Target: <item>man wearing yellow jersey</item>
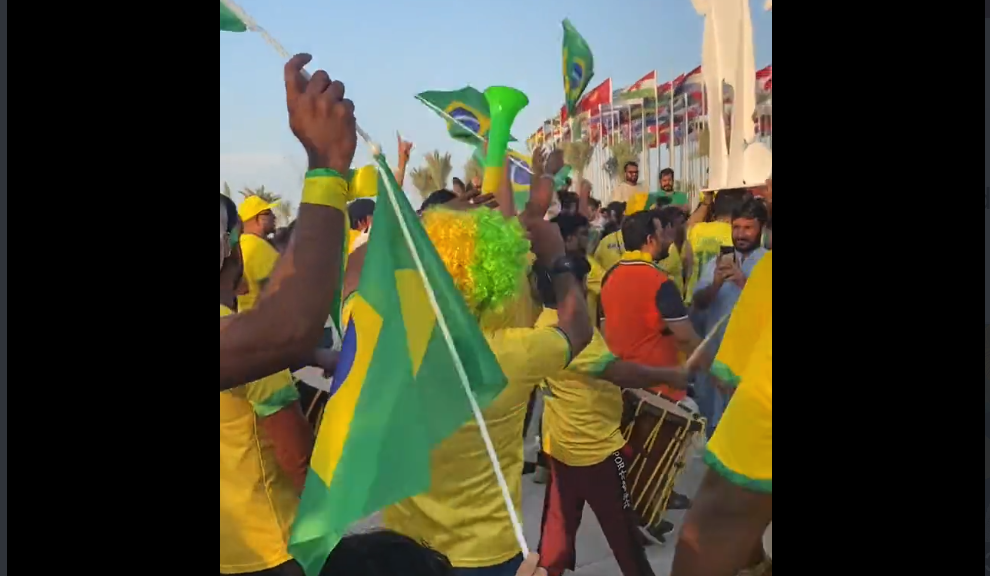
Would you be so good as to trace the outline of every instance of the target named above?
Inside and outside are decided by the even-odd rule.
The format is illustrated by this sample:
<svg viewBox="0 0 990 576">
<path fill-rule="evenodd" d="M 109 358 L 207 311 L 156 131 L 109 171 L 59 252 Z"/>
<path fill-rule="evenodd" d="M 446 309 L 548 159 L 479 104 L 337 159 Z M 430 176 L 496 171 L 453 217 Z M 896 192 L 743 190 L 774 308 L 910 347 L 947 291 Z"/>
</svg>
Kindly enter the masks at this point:
<svg viewBox="0 0 990 576">
<path fill-rule="evenodd" d="M 618 360 L 609 350 L 601 334 L 596 330 L 590 344 L 566 369 L 549 378 L 543 425 L 544 452 L 550 457 L 551 474 L 546 493 L 540 549 L 541 563 L 551 576 L 561 576 L 566 570 L 575 570 L 576 560 L 575 542 L 585 505 L 589 505 L 596 516 L 624 576 L 653 576 L 639 531 L 640 520 L 630 504 L 624 477 L 628 466 L 626 443 L 620 429 L 623 412 L 623 401 L 620 388 L 643 389 L 663 384 L 680 388 L 687 387 L 687 374 L 684 370 L 654 368 Z M 539 288 L 546 308 L 536 326 L 553 326 L 557 321 L 555 295 L 544 280 Z"/>
<path fill-rule="evenodd" d="M 220 234 L 221 303 L 220 314 L 220 514 L 220 574 L 301 575 L 299 568 L 287 555 L 287 540 L 300 488 L 284 470 L 289 467 L 281 455 L 286 428 L 277 425 L 282 418 L 302 416 L 291 409 L 294 391 L 265 378 L 244 387 L 245 383 L 283 370 L 311 356 L 322 334 L 323 316 L 332 303 L 334 288 L 339 282 L 346 203 L 351 200 L 346 182 L 341 176 L 353 161 L 356 139 L 353 103 L 344 98 L 344 87 L 322 71 L 303 77 L 303 68 L 312 58 L 299 54 L 284 66 L 290 126 L 306 150 L 311 169 L 303 193 L 295 239 L 285 254 L 285 264 L 275 267 L 270 288 L 254 309 L 232 315 L 233 289 L 242 267 L 237 216 L 232 203 L 221 195 Z"/>
<path fill-rule="evenodd" d="M 275 375 L 234 390 L 220 393 L 220 574 L 250 574 L 275 569 L 277 574 L 295 574 L 296 568 L 286 550 L 288 533 L 303 486 L 314 437 L 303 417 L 293 379 Z M 232 202 L 225 198 L 224 205 L 231 243 L 220 271 L 220 318 L 231 316 L 244 270 L 238 238 L 242 229 Z"/>
<path fill-rule="evenodd" d="M 734 576 L 760 559 L 763 535 L 772 521 L 772 251 L 757 265 L 735 309 L 715 365 L 716 373 L 725 374 L 730 384 L 738 381 L 738 387 L 709 445 L 705 458 L 710 468 L 686 521 L 677 549 L 672 576 Z"/>
<path fill-rule="evenodd" d="M 531 199 L 520 219 L 526 228 L 539 263 L 552 271 L 552 281 L 560 306 L 558 323 L 554 326 L 484 330 L 490 346 L 508 380 L 507 388 L 483 414 L 515 507 L 521 516 L 524 420 L 532 392 L 547 377 L 564 369 L 590 342 L 592 334 L 584 293 L 574 274 L 575 261 L 567 259 L 559 229 L 543 219 L 554 197 L 552 176 L 538 178 L 531 189 Z M 428 492 L 384 510 L 384 523 L 386 527 L 428 545 L 449 558 L 457 576 L 514 576 L 524 560 L 511 528 L 510 517 L 478 427 L 473 422 L 466 425 L 434 451 L 432 461 L 433 484 Z M 562 153 L 556 152 L 548 159 L 545 172 L 555 174 L 563 165 Z"/>
<path fill-rule="evenodd" d="M 241 248 L 244 260 L 245 276 L 248 286 L 248 294 L 238 298 L 238 309 L 242 311 L 251 310 L 267 282 L 278 261 L 279 254 L 270 239 L 276 230 L 276 219 L 273 212 L 278 203 L 270 203 L 257 196 L 250 196 L 244 200 L 237 210 L 244 227 L 244 234 L 241 238 Z"/>
</svg>

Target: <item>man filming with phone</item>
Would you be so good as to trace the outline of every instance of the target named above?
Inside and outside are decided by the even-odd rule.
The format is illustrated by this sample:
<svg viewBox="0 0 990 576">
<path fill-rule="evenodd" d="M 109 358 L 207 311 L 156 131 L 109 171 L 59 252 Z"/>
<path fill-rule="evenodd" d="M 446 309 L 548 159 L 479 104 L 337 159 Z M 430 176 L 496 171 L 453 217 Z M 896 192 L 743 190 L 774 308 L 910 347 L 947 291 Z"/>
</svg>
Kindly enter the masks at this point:
<svg viewBox="0 0 990 576">
<path fill-rule="evenodd" d="M 694 294 L 694 308 L 705 312 L 711 326 L 732 313 L 753 270 L 768 251 L 762 246 L 764 229 L 770 217 L 765 203 L 755 198 L 749 198 L 733 211 L 731 221 L 733 246 L 723 248 L 718 258 L 708 263 L 704 268 Z M 709 436 L 713 432 L 728 402 L 729 396 L 716 385 L 716 378 L 706 374 L 696 382 L 697 401 L 702 412 L 709 422 Z M 720 346 L 727 322 L 723 323 L 711 346 Z"/>
</svg>

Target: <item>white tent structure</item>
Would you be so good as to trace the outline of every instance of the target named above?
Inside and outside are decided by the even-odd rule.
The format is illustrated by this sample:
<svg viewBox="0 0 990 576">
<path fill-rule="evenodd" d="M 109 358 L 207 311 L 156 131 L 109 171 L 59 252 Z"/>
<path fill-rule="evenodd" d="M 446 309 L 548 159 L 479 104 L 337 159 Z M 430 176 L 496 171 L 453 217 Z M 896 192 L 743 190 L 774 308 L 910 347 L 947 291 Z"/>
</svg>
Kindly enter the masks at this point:
<svg viewBox="0 0 990 576">
<path fill-rule="evenodd" d="M 756 127 L 751 114 L 757 110 L 756 91 L 756 74 L 752 19 L 749 0 L 691 0 L 696 12 L 705 19 L 702 54 L 702 71 L 707 89 L 707 108 L 711 111 L 709 125 L 709 189 L 718 190 L 748 187 L 763 183 L 772 172 L 772 152 L 756 140 Z M 734 94 L 733 108 L 738 112 L 731 115 L 731 125 L 726 125 L 725 96 L 730 93 Z"/>
</svg>

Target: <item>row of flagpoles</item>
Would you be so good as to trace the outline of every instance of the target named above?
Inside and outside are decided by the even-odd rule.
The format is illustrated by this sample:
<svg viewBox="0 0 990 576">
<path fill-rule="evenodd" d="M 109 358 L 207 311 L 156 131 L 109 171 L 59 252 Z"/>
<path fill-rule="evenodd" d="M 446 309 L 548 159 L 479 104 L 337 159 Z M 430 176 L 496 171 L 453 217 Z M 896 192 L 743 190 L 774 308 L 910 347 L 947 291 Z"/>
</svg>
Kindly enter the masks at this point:
<svg viewBox="0 0 990 576">
<path fill-rule="evenodd" d="M 592 146 L 592 158 L 585 174 L 597 191 L 596 196 L 608 202 L 622 167 L 606 170 L 605 166 L 613 156 L 612 152 L 618 143 L 628 143 L 638 154 L 646 188 L 652 188 L 661 168 L 673 168 L 682 192 L 695 192 L 707 186 L 708 144 L 707 129 L 710 113 L 706 108 L 707 96 L 700 67 L 661 85 L 655 70 L 626 88 L 613 89 L 613 79 L 608 79 L 595 88 L 588 91 L 578 104 L 572 118 L 564 106 L 558 116 L 547 121 L 526 140 L 530 148 L 541 146 L 555 148 L 576 140 L 587 142 Z M 756 72 L 757 110 L 753 112 L 758 138 L 772 147 L 772 65 Z M 731 116 L 733 98 L 730 89 L 723 107 L 723 114 Z"/>
</svg>

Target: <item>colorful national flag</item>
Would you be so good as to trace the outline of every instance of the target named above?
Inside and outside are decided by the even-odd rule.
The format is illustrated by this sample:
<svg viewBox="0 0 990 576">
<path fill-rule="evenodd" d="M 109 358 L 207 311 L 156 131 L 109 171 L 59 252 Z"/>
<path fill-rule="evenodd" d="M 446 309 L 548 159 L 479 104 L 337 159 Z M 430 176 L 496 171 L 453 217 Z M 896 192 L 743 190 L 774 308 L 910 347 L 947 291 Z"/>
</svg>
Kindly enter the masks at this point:
<svg viewBox="0 0 990 576">
<path fill-rule="evenodd" d="M 680 91 L 685 94 L 699 93 L 703 91 L 704 83 L 704 78 L 702 74 L 702 68 L 700 66 L 683 76 Z"/>
<path fill-rule="evenodd" d="M 220 32 L 245 32 L 248 28 L 236 15 L 225 6 L 223 2 L 220 2 Z"/>
<path fill-rule="evenodd" d="M 506 379 L 470 311 L 383 157 L 375 158 L 386 185 L 378 200 L 368 253 L 343 342 L 343 347 L 311 462 L 311 467 L 288 549 L 309 576 L 317 576 L 350 525 L 390 505 L 427 491 L 431 484 L 430 460 L 434 448 L 473 418 L 460 374 L 465 373 L 479 405 L 484 409 L 505 389 Z"/>
<path fill-rule="evenodd" d="M 613 102 L 612 78 L 608 78 L 604 83 L 589 91 L 585 97 L 581 100 L 579 107 L 581 111 L 589 113 L 594 117 L 600 114 L 600 106 L 610 106 Z"/>
<path fill-rule="evenodd" d="M 621 91 L 619 95 L 619 99 L 624 100 L 652 100 L 656 99 L 657 91 L 657 72 L 654 71 L 645 76 L 629 87 Z"/>
<path fill-rule="evenodd" d="M 510 175 L 514 197 L 515 208 L 519 211 L 524 209 L 528 201 L 533 178 L 530 158 L 525 155 L 515 151 L 510 150 L 508 154 L 510 158 Z"/>
<path fill-rule="evenodd" d="M 758 94 L 765 93 L 772 93 L 772 65 L 757 72 L 756 76 L 757 80 L 756 87 Z"/>
<path fill-rule="evenodd" d="M 567 111 L 573 115 L 577 109 L 578 104 L 594 75 L 594 60 L 590 47 L 587 42 L 566 18 L 562 24 L 564 30 L 563 43 L 563 77 L 566 107 Z"/>
<path fill-rule="evenodd" d="M 454 91 L 429 91 L 418 94 L 417 98 L 447 122 L 448 133 L 456 140 L 475 146 L 479 145 L 487 139 L 491 126 L 490 107 L 484 94 L 475 88 L 469 86 L 460 90 Z M 515 138 L 510 137 L 510 141 L 514 142 Z"/>
</svg>

